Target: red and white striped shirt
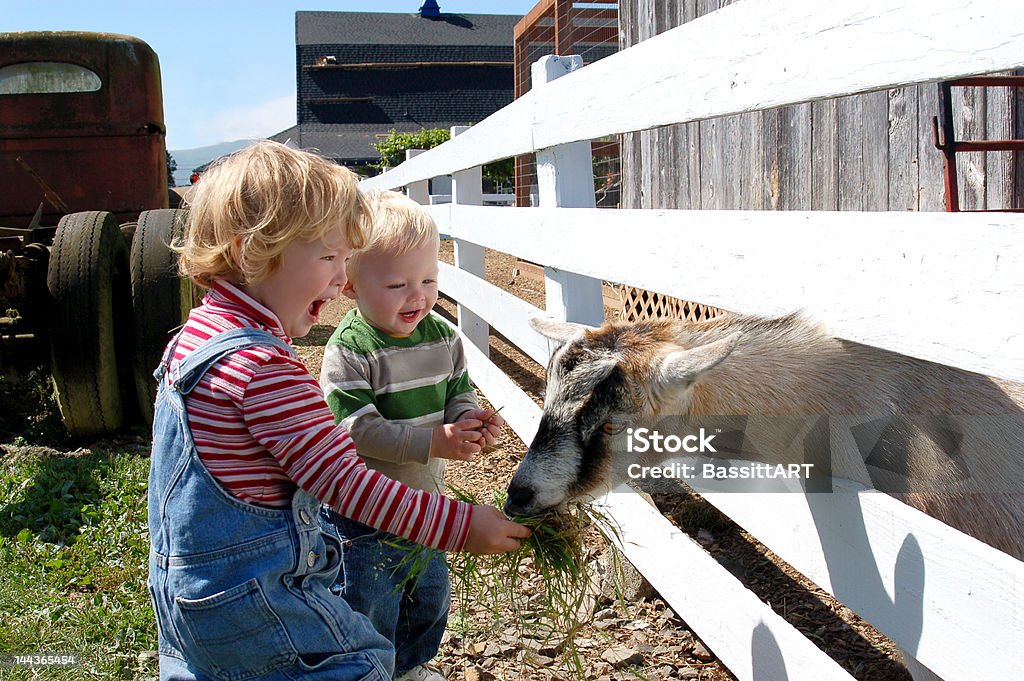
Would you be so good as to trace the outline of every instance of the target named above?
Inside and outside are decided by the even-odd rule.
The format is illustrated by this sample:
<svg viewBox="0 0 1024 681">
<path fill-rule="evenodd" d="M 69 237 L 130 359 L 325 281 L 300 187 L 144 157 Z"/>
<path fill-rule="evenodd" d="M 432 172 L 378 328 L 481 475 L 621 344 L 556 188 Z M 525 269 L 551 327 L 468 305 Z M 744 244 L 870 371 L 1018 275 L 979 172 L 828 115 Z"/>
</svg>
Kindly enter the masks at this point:
<svg viewBox="0 0 1024 681">
<path fill-rule="evenodd" d="M 231 494 L 246 502 L 266 507 L 287 508 L 298 486 L 345 516 L 436 549 L 459 550 L 464 545 L 469 527 L 472 505 L 408 487 L 364 466 L 347 431 L 335 423 L 320 387 L 301 361 L 272 346 L 253 346 L 230 354 L 215 363 L 185 400 L 189 424 L 199 456 L 213 477 Z M 193 309 L 179 337 L 173 361 L 178 362 L 217 333 L 238 328 L 261 328 L 290 343 L 276 315 L 236 286 L 218 281 L 198 308 Z"/>
</svg>

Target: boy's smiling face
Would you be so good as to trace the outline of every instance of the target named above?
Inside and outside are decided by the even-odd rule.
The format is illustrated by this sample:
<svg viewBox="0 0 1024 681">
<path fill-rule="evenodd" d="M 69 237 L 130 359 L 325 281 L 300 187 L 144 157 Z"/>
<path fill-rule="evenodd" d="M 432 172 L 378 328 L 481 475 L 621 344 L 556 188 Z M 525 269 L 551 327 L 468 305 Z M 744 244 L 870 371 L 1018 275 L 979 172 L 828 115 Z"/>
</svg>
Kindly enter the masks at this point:
<svg viewBox="0 0 1024 681">
<path fill-rule="evenodd" d="M 349 281 L 345 289 L 346 295 L 356 300 L 361 315 L 375 328 L 393 337 L 405 337 L 410 335 L 421 320 L 425 318 L 437 301 L 438 247 L 437 243 L 430 243 L 400 255 L 389 252 L 371 251 L 360 254 L 358 281 Z"/>
<path fill-rule="evenodd" d="M 325 303 L 338 297 L 347 282 L 346 262 L 351 253 L 351 249 L 343 231 L 339 228 L 322 240 L 307 242 L 296 240 L 291 242 L 282 253 L 280 265 L 272 274 L 259 283 L 244 287 L 248 293 L 272 311 L 279 319 L 285 333 L 292 338 L 305 336 L 319 319 L 320 311 Z"/>
</svg>

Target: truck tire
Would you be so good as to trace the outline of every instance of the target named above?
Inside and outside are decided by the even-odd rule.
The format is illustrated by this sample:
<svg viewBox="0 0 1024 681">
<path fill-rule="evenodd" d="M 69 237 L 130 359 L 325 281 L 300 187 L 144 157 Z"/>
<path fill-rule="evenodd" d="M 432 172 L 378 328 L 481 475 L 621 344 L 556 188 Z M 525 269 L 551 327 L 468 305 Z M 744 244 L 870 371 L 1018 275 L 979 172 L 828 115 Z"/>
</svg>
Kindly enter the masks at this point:
<svg viewBox="0 0 1024 681">
<path fill-rule="evenodd" d="M 55 235 L 47 272 L 47 283 L 51 300 L 51 371 L 57 402 L 67 430 L 74 438 L 109 434 L 120 428 L 124 420 L 124 390 L 131 388 L 126 364 L 131 322 L 128 249 L 113 213 L 96 211 L 68 214 L 60 220 Z"/>
<path fill-rule="evenodd" d="M 177 274 L 177 257 L 168 246 L 182 231 L 187 214 L 185 210 L 159 209 L 141 212 L 133 238 L 130 257 L 134 328 L 134 349 L 133 370 L 140 411 L 145 422 L 151 424 L 157 386 L 153 374 L 174 331 L 184 323 L 193 305 L 193 288 L 190 280 Z"/>
</svg>

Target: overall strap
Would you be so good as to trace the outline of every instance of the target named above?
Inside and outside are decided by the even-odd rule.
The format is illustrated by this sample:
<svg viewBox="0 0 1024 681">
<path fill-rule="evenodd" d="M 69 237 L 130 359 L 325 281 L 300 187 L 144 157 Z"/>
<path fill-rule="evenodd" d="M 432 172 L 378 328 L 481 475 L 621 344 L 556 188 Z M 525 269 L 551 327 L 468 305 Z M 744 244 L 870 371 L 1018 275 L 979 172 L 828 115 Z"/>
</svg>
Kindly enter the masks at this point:
<svg viewBox="0 0 1024 681">
<path fill-rule="evenodd" d="M 216 334 L 201 345 L 179 362 L 171 367 L 173 387 L 181 394 L 185 395 L 191 392 L 211 366 L 225 356 L 241 349 L 259 345 L 269 345 L 284 349 L 290 356 L 295 357 L 294 350 L 286 343 L 269 332 L 258 328 L 238 328 Z"/>
<path fill-rule="evenodd" d="M 158 385 L 162 383 L 172 361 L 183 330 L 179 330 L 174 336 L 172 340 L 166 347 L 163 353 L 160 361 L 152 375 L 156 380 Z"/>
</svg>

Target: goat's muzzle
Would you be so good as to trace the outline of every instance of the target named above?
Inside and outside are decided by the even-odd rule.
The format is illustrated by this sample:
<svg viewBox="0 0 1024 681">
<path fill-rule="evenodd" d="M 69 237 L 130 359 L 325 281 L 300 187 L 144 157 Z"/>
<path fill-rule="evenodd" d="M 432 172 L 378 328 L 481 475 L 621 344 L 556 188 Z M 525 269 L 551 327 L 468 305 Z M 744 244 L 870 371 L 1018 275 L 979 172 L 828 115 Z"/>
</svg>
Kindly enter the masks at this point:
<svg viewBox="0 0 1024 681">
<path fill-rule="evenodd" d="M 511 516 L 524 515 L 533 512 L 531 507 L 535 497 L 535 492 L 531 487 L 514 478 L 508 486 L 507 493 L 507 498 L 503 510 L 506 515 Z"/>
</svg>

